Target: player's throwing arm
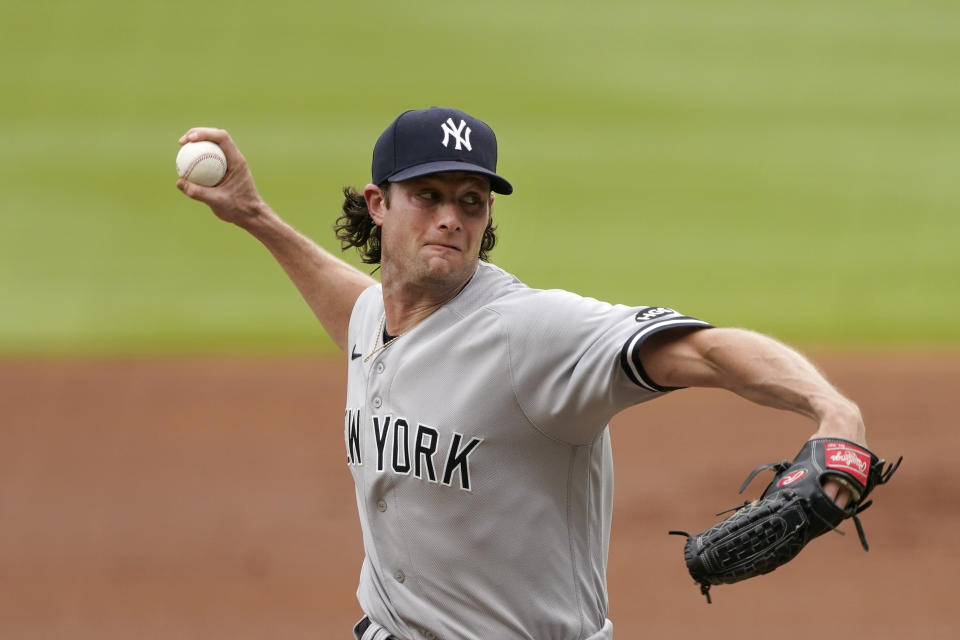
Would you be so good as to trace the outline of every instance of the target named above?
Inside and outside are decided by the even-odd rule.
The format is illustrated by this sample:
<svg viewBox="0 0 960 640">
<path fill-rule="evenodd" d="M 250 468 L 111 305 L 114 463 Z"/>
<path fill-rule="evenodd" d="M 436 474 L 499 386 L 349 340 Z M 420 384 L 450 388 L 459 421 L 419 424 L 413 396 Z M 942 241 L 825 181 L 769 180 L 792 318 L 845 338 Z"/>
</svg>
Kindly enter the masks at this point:
<svg viewBox="0 0 960 640">
<path fill-rule="evenodd" d="M 177 187 L 191 198 L 207 204 L 218 218 L 243 228 L 266 246 L 293 282 L 327 332 L 340 349 L 345 351 L 350 314 L 356 300 L 362 291 L 375 283 L 373 279 L 323 249 L 282 220 L 264 201 L 257 189 L 247 162 L 227 131 L 214 128 L 192 128 L 179 139 L 179 143 L 189 150 L 179 158 Z M 216 149 L 220 149 L 225 166 L 221 177 L 220 157 Z"/>
</svg>

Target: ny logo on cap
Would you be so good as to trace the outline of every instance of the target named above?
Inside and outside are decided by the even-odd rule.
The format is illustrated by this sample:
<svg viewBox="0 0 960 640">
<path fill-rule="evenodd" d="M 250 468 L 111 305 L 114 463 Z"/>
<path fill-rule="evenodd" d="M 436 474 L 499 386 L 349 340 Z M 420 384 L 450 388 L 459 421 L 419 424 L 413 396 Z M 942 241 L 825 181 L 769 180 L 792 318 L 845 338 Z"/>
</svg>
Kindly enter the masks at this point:
<svg viewBox="0 0 960 640">
<path fill-rule="evenodd" d="M 446 122 L 442 123 L 442 129 L 444 133 L 444 137 L 442 143 L 444 147 L 448 146 L 450 136 L 453 136 L 455 140 L 455 150 L 461 150 L 461 145 L 465 146 L 468 151 L 472 151 L 472 147 L 470 141 L 471 128 L 466 126 L 466 122 L 461 119 L 458 128 L 454 123 L 452 118 L 448 118 Z M 466 128 L 465 137 L 460 137 L 465 127 Z"/>
</svg>

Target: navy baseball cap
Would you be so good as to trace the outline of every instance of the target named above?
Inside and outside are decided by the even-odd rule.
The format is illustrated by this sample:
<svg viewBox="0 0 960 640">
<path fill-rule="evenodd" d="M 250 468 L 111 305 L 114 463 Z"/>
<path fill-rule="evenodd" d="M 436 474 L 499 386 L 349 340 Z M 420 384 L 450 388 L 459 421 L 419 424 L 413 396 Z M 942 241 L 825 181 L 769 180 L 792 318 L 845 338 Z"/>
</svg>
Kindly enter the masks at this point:
<svg viewBox="0 0 960 640">
<path fill-rule="evenodd" d="M 489 177 L 492 191 L 506 195 L 513 192 L 512 185 L 496 173 L 497 145 L 495 134 L 487 124 L 457 109 L 432 107 L 427 109 L 406 111 L 396 118 L 377 140 L 373 153 L 372 170 L 373 183 L 398 182 L 429 174 L 451 171 L 461 171 L 479 173 Z"/>
</svg>

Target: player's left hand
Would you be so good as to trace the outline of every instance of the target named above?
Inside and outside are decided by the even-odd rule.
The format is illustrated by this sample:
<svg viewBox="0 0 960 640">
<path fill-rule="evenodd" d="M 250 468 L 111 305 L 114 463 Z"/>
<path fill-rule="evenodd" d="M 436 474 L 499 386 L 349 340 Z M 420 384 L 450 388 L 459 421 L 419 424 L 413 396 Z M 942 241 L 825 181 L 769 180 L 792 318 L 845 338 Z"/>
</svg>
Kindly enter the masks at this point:
<svg viewBox="0 0 960 640">
<path fill-rule="evenodd" d="M 840 438 L 856 444 L 866 449 L 867 447 L 864 422 L 859 408 L 852 402 L 834 400 L 829 409 L 822 418 L 819 424 L 817 432 L 812 435 L 810 440 L 821 438 Z M 851 488 L 846 486 L 832 476 L 826 476 L 823 485 L 824 494 L 841 509 L 845 509 L 856 498 Z"/>
<path fill-rule="evenodd" d="M 853 495 L 849 489 L 843 486 L 838 482 L 834 480 L 827 480 L 823 486 L 824 493 L 831 500 L 841 509 L 845 509 L 847 505 L 851 502 Z"/>
<path fill-rule="evenodd" d="M 740 489 L 741 493 L 757 473 L 766 469 L 775 469 L 776 475 L 759 499 L 745 503 L 726 519 L 693 536 L 681 531 L 670 532 L 688 536 L 684 551 L 687 567 L 708 599 L 711 585 L 732 583 L 770 572 L 794 558 L 810 540 L 837 527 L 845 518 L 853 518 L 863 549 L 869 549 L 858 515 L 871 503 L 865 499 L 877 485 L 886 483 L 900 464 L 900 460 L 890 465 L 857 443 L 837 438 L 814 438 L 807 442 L 792 462 L 784 461 L 757 467 Z M 832 496 L 826 491 L 830 485 Z"/>
</svg>

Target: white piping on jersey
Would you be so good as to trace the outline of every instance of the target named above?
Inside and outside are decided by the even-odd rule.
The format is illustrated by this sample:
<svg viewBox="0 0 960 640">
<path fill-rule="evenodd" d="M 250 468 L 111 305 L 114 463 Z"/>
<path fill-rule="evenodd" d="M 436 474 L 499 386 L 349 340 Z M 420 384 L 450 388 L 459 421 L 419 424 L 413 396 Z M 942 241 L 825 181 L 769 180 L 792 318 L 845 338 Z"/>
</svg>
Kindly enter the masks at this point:
<svg viewBox="0 0 960 640">
<path fill-rule="evenodd" d="M 637 366 L 638 357 L 634 352 L 637 346 L 642 342 L 652 333 L 674 326 L 693 326 L 712 327 L 709 323 L 685 316 L 677 318 L 664 320 L 656 322 L 634 334 L 627 345 L 626 352 L 627 356 L 626 361 L 634 378 L 646 389 L 656 392 L 663 392 L 664 388 L 656 386 Z"/>
</svg>

